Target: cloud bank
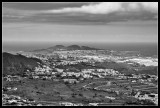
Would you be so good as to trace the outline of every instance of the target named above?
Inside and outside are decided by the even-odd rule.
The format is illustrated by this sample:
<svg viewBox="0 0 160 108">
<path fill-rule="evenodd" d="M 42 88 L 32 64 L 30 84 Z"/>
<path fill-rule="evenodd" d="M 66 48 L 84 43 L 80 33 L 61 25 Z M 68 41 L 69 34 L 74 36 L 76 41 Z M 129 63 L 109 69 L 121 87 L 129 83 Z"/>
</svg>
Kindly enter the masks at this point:
<svg viewBox="0 0 160 108">
<path fill-rule="evenodd" d="M 3 22 L 35 22 L 39 23 L 46 22 L 44 23 L 73 24 L 98 24 L 102 25 L 103 24 L 107 24 L 113 22 L 121 22 L 137 20 L 145 21 L 148 20 L 152 20 L 157 21 L 158 17 L 158 2 L 97 2 L 77 3 L 71 3 L 67 2 L 69 3 L 33 3 L 24 4 L 26 3 L 16 4 L 13 3 L 9 4 L 8 3 L 3 6 L 3 12 L 2 19 L 3 17 Z"/>
<path fill-rule="evenodd" d="M 62 9 L 50 10 L 46 12 L 50 13 L 65 13 L 76 12 L 92 14 L 109 14 L 115 12 L 138 12 L 145 11 L 157 14 L 158 12 L 158 2 L 100 2 L 102 3 L 98 3 L 96 4 L 92 3 L 88 5 L 84 5 L 80 7 L 63 8 Z"/>
</svg>

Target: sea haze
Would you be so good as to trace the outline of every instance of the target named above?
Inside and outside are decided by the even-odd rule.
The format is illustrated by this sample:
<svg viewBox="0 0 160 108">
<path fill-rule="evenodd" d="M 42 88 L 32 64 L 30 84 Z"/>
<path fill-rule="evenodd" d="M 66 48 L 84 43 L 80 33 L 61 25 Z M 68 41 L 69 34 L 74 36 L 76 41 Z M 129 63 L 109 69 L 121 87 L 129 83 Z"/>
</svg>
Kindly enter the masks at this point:
<svg viewBox="0 0 160 108">
<path fill-rule="evenodd" d="M 123 51 L 140 51 L 141 55 L 146 56 L 151 56 L 158 55 L 158 47 L 156 43 L 99 43 L 95 45 L 93 43 L 93 46 L 97 46 L 97 48 L 110 49 L 110 50 Z"/>
<path fill-rule="evenodd" d="M 29 51 L 33 50 L 42 49 L 48 48 L 56 45 L 62 45 L 66 46 L 71 45 L 87 46 L 96 48 L 109 50 L 124 51 L 140 51 L 140 53 L 144 56 L 153 56 L 158 54 L 158 47 L 156 43 L 100 43 L 96 42 L 98 43 L 90 42 L 86 43 L 72 42 L 67 42 L 69 43 L 63 42 L 49 42 L 33 43 L 17 43 L 11 42 L 13 43 L 9 43 L 5 42 L 7 43 L 3 43 L 3 51 Z"/>
</svg>

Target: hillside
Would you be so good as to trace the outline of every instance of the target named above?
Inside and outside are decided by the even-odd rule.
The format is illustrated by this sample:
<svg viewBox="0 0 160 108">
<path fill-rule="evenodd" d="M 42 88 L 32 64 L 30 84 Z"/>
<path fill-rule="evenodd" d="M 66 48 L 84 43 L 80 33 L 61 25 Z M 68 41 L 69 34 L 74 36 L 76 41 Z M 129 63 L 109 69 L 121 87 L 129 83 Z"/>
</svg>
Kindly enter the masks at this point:
<svg viewBox="0 0 160 108">
<path fill-rule="evenodd" d="M 56 46 L 48 48 L 47 49 L 47 50 L 52 51 L 56 50 L 65 49 L 65 46 L 61 45 L 56 45 Z"/>
<path fill-rule="evenodd" d="M 3 75 L 9 74 L 13 74 L 13 75 L 17 74 L 21 74 L 27 69 L 32 69 L 37 66 L 38 66 L 38 65 L 37 61 L 38 62 L 42 63 L 41 60 L 40 60 L 36 58 L 28 58 L 22 55 L 14 55 L 9 53 L 3 52 L 5 53 L 2 53 L 3 62 L 2 66 L 3 64 Z"/>
<path fill-rule="evenodd" d="M 68 50 L 81 50 L 81 47 L 77 45 L 72 45 L 65 48 Z"/>
<path fill-rule="evenodd" d="M 83 46 L 82 45 L 81 50 L 101 50 L 96 48 L 91 48 L 87 46 Z"/>
</svg>

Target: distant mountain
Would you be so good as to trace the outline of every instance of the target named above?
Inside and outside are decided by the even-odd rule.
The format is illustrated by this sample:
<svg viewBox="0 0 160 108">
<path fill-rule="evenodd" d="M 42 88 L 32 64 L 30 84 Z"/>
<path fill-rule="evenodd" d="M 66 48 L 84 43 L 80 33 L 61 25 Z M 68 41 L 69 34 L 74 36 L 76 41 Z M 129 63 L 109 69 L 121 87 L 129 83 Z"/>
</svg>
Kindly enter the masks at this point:
<svg viewBox="0 0 160 108">
<path fill-rule="evenodd" d="M 46 49 L 42 49 L 32 51 L 34 52 L 51 52 L 59 50 L 100 50 L 100 49 L 88 47 L 89 46 L 85 46 L 71 45 L 66 47 L 62 45 L 55 45 L 57 46 L 50 47 Z"/>
<path fill-rule="evenodd" d="M 48 48 L 46 49 L 50 51 L 58 50 L 62 50 L 66 49 L 65 46 L 61 45 L 56 45 L 56 46 Z"/>
<path fill-rule="evenodd" d="M 28 58 L 22 55 L 18 54 L 19 55 L 15 55 L 8 53 L 4 52 L 3 54 L 2 52 L 3 64 L 3 75 L 10 74 L 14 75 L 17 74 L 21 74 L 25 71 L 27 70 L 25 69 L 30 69 L 30 70 L 39 65 L 38 62 L 41 64 L 42 64 L 42 61 L 36 58 Z"/>
<path fill-rule="evenodd" d="M 82 45 L 81 50 L 99 50 L 101 49 L 87 47 L 88 46 L 83 46 Z"/>
<path fill-rule="evenodd" d="M 39 50 L 29 51 L 32 52 L 38 52 L 41 53 L 39 52 L 46 53 L 50 52 L 50 50 L 46 49 L 37 49 Z"/>
<path fill-rule="evenodd" d="M 81 47 L 77 45 L 72 45 L 65 48 L 68 50 L 81 50 Z"/>
</svg>

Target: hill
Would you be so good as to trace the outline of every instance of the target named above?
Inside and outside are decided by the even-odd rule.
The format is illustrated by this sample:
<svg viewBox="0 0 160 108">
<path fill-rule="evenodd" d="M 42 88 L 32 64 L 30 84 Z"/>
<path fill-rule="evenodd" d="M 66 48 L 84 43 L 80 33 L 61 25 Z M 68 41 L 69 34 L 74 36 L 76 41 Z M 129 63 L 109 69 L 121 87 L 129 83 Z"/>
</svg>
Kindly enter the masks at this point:
<svg viewBox="0 0 160 108">
<path fill-rule="evenodd" d="M 88 47 L 89 46 L 81 46 L 75 45 L 65 46 L 61 45 L 58 45 L 44 49 L 34 50 L 31 52 L 41 52 L 48 53 L 46 52 L 50 53 L 54 51 L 61 50 L 100 50 L 100 49 Z"/>
<path fill-rule="evenodd" d="M 65 46 L 61 45 L 56 45 L 56 46 L 48 48 L 46 49 L 50 51 L 59 50 L 64 50 L 65 48 Z"/>
<path fill-rule="evenodd" d="M 72 45 L 65 48 L 68 50 L 81 50 L 81 47 L 77 45 Z"/>
<path fill-rule="evenodd" d="M 82 45 L 81 50 L 101 50 L 96 48 L 91 48 L 87 46 L 83 46 Z"/>
<path fill-rule="evenodd" d="M 3 52 L 5 53 L 2 53 L 3 62 L 2 66 L 3 64 L 3 75 L 9 74 L 11 75 L 22 74 L 25 70 L 26 72 L 26 69 L 32 70 L 34 67 L 38 66 L 38 63 L 36 62 L 42 63 L 42 61 L 36 58 L 28 58 L 22 55 L 18 54 L 19 55 L 14 55 L 9 53 Z"/>
</svg>

